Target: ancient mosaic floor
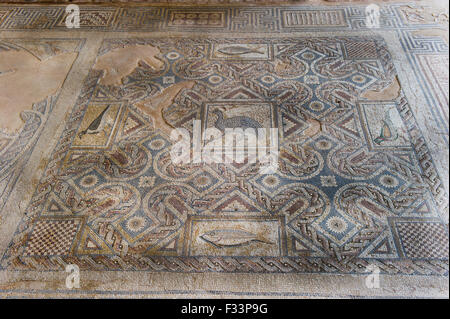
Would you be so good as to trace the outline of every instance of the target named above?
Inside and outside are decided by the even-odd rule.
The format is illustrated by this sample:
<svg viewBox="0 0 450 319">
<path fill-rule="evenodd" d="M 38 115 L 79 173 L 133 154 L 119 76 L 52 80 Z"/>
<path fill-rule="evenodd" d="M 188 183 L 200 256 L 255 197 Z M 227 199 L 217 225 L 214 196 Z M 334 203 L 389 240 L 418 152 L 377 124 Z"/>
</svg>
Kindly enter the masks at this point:
<svg viewBox="0 0 450 319">
<path fill-rule="evenodd" d="M 403 297 L 448 296 L 448 18 L 404 4 L 383 4 L 379 29 L 365 27 L 364 5 L 328 7 L 153 7 L 82 7 L 81 29 L 66 29 L 64 6 L 0 7 L 0 219 L 0 294 L 7 296 L 120 296 L 337 297 L 399 296 Z M 194 121 L 199 120 L 203 128 L 223 128 L 245 117 L 245 127 L 277 128 L 279 139 L 278 169 L 270 174 L 260 174 L 259 163 L 174 164 L 170 158 L 172 128 L 184 128 L 192 133 Z M 71 291 L 65 287 L 65 266 L 75 263 L 81 270 L 81 289 Z M 380 288 L 370 289 L 364 285 L 369 269 L 380 269 Z"/>
</svg>

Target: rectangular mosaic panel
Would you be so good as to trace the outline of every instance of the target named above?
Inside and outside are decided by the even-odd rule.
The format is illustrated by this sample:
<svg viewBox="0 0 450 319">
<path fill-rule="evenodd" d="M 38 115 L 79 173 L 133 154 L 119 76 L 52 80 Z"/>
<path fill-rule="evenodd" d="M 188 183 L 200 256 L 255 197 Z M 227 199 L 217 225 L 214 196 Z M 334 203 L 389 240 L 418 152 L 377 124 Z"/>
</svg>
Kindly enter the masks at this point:
<svg viewBox="0 0 450 319">
<path fill-rule="evenodd" d="M 320 11 L 310 10 L 312 11 L 304 10 L 282 10 L 283 24 L 283 28 L 292 28 L 320 26 L 331 26 L 344 27 L 348 25 L 344 17 L 344 11 L 341 9 L 335 9 L 333 10 L 326 10 Z"/>
<path fill-rule="evenodd" d="M 227 26 L 227 15 L 226 11 L 222 10 L 211 10 L 203 9 L 205 10 L 183 9 L 168 9 L 168 16 L 167 27 L 182 27 L 189 28 L 193 27 L 200 28 L 223 28 Z"/>
<path fill-rule="evenodd" d="M 40 29 L 46 29 L 51 28 L 55 26 L 57 22 L 63 14 L 63 10 L 57 7 L 39 8 L 38 7 L 32 8 L 18 7 L 10 13 L 8 17 L 4 21 L 1 28 L 8 29 L 21 29 L 25 30 Z"/>
<path fill-rule="evenodd" d="M 449 114 L 448 110 L 449 100 L 449 56 L 441 54 L 417 54 L 417 59 L 426 80 L 431 89 L 429 92 L 433 95 L 442 113 L 448 124 Z"/>
<path fill-rule="evenodd" d="M 375 99 L 376 93 L 392 84 L 397 77 L 390 53 L 382 37 L 343 37 L 234 39 L 190 38 L 111 39 L 105 40 L 72 113 L 28 210 L 1 262 L 3 269 L 32 269 L 61 270 L 64 263 L 74 263 L 84 270 L 135 270 L 193 272 L 290 272 L 363 273 L 368 265 L 375 262 L 384 274 L 448 274 L 448 231 L 438 218 L 437 209 L 426 171 L 431 164 L 406 98 L 401 90 L 389 100 Z M 209 164 L 201 163 L 174 164 L 171 160 L 171 129 L 183 127 L 192 135 L 194 120 L 202 121 L 202 127 L 215 127 L 220 131 L 228 127 L 257 128 L 272 126 L 280 132 L 278 170 L 269 174 L 259 174 L 257 162 Z M 190 14 L 194 24 L 211 18 L 204 11 L 205 16 Z M 423 247 L 439 239 L 432 252 L 426 254 Z M 370 101 L 361 96 L 371 91 Z"/>
<path fill-rule="evenodd" d="M 104 29 L 110 27 L 114 18 L 116 14 L 116 9 L 111 8 L 107 9 L 105 8 L 101 11 L 94 7 L 80 7 L 80 28 L 85 29 L 94 30 L 99 28 Z M 66 20 L 68 15 L 69 14 L 65 12 L 61 17 L 55 27 L 62 28 L 66 29 Z"/>
</svg>

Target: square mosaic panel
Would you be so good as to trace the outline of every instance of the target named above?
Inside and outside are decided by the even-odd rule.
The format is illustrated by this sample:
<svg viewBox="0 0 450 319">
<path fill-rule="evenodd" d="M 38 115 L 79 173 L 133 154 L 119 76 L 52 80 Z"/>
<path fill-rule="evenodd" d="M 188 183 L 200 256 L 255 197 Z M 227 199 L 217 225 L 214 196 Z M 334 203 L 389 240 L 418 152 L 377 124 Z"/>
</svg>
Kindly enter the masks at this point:
<svg viewBox="0 0 450 319">
<path fill-rule="evenodd" d="M 78 232 L 80 221 L 78 220 L 64 219 L 66 220 L 39 220 L 35 225 L 30 237 L 27 242 L 27 247 L 24 254 L 26 256 L 33 256 L 68 255 L 72 246 L 74 239 Z"/>
<path fill-rule="evenodd" d="M 430 258 L 438 258 L 443 259 L 448 258 L 449 251 L 448 228 L 437 220 L 431 219 L 411 218 L 409 219 L 395 219 L 392 223 L 394 230 L 398 235 L 398 244 L 404 255 L 409 258 L 421 258 L 425 259 Z"/>
<path fill-rule="evenodd" d="M 25 166 L 47 121 L 50 116 L 57 101 L 65 80 L 84 45 L 84 39 L 57 38 L 57 39 L 45 38 L 22 37 L 0 39 L 0 102 L 3 112 L 0 118 L 0 215 L 14 190 L 16 183 Z M 0 10 L 0 25 L 3 11 L 6 15 L 7 11 Z M 23 94 L 23 87 L 27 87 L 28 94 Z M 7 111 L 15 109 L 16 113 Z M 35 74 L 37 69 L 42 72 Z"/>
<path fill-rule="evenodd" d="M 5 269 L 34 269 L 37 265 L 48 270 L 60 270 L 62 262 L 76 263 L 84 270 L 135 270 L 193 272 L 293 272 L 362 273 L 374 261 L 383 273 L 448 274 L 448 233 L 444 224 L 438 219 L 435 201 L 424 171 L 431 165 L 407 101 L 402 91 L 389 101 L 362 98 L 364 92 L 382 90 L 394 81 L 396 74 L 388 48 L 381 37 L 343 37 L 236 39 L 189 38 L 109 39 L 102 44 L 97 61 L 90 73 L 28 210 L 28 218 L 23 220 L 0 264 Z M 184 128 L 192 135 L 195 120 L 202 121 L 202 127 L 275 127 L 279 133 L 278 170 L 269 174 L 259 174 L 257 162 L 214 164 L 195 163 L 175 164 L 171 161 L 170 129 Z M 178 14 L 190 15 L 193 24 L 209 23 L 209 13 L 179 12 L 170 12 L 174 25 Z M 74 217 L 84 219 L 76 228 L 73 223 Z M 49 237 L 50 228 L 54 232 L 59 244 Z M 427 252 L 424 248 L 433 244 L 433 249 Z"/>
</svg>

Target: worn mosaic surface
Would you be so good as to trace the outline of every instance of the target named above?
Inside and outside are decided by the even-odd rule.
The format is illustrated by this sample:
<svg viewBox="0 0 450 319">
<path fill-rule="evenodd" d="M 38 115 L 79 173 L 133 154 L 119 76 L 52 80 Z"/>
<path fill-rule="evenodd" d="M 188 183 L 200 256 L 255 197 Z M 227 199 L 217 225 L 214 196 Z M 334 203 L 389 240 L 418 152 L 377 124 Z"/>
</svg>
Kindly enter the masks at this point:
<svg viewBox="0 0 450 319">
<path fill-rule="evenodd" d="M 153 39 L 106 40 L 81 94 L 28 212 L 2 261 L 2 266 L 9 269 L 60 269 L 65 263 L 76 263 L 83 269 L 127 269 L 202 271 L 288 271 L 355 272 L 373 258 L 387 273 L 447 273 L 448 237 L 445 225 L 437 218 L 433 196 L 422 173 L 426 161 L 417 156 L 420 137 L 402 91 L 392 98 L 385 94 L 374 100 L 363 98 L 364 94 L 391 86 L 396 76 L 389 52 L 381 39 L 373 37 L 319 38 L 297 38 L 246 40 L 181 39 L 177 40 Z M 240 113 L 263 127 L 278 127 L 280 139 L 279 169 L 275 174 L 261 175 L 254 164 L 172 164 L 169 152 L 171 143 L 162 126 L 192 128 L 192 120 L 199 119 L 218 128 Z M 158 116 L 150 116 L 155 110 L 166 123 L 158 122 Z M 153 109 L 142 107 L 148 101 Z"/>
<path fill-rule="evenodd" d="M 26 162 L 35 143 L 53 107 L 65 79 L 82 45 L 82 40 L 62 40 L 44 39 L 40 40 L 24 39 L 0 40 L 0 102 L 2 109 L 2 115 L 0 119 L 0 211 L 4 206 L 5 202 Z M 26 94 L 23 88 L 27 88 Z"/>
<path fill-rule="evenodd" d="M 441 217 L 446 205 L 446 195 L 424 138 L 399 82 L 390 49 L 382 37 L 375 35 L 324 37 L 318 32 L 314 37 L 280 37 L 270 33 L 264 38 L 234 37 L 141 37 L 104 39 L 81 92 L 30 204 L 1 261 L 2 270 L 63 270 L 66 264 L 77 264 L 83 270 L 137 270 L 191 272 L 275 272 L 365 273 L 367 264 L 375 264 L 386 274 L 448 275 L 448 227 Z M 124 31 L 146 29 L 221 32 L 277 31 L 285 33 L 306 30 L 358 30 L 363 20 L 362 12 L 350 7 L 318 9 L 283 8 L 245 9 L 241 8 L 175 9 L 158 7 L 138 10 L 119 8 L 89 8 L 82 27 L 87 30 Z M 243 116 L 256 127 L 276 127 L 279 133 L 279 170 L 272 174 L 260 175 L 257 164 L 196 164 L 174 165 L 170 159 L 170 129 L 181 126 L 191 131 L 193 120 L 201 120 L 204 126 L 222 128 L 235 118 Z M 437 81 L 422 81 L 433 88 L 424 90 L 443 107 L 434 109 L 435 120 L 448 130 L 448 89 L 444 85 L 449 78 L 432 64 L 448 63 L 447 44 L 438 38 L 413 36 L 417 29 L 400 6 L 383 6 L 383 28 L 398 30 L 412 63 L 421 63 L 420 74 Z M 44 29 L 64 30 L 61 8 L 31 8 L 4 9 L 0 7 L 0 30 L 22 30 L 30 25 Z"/>
</svg>

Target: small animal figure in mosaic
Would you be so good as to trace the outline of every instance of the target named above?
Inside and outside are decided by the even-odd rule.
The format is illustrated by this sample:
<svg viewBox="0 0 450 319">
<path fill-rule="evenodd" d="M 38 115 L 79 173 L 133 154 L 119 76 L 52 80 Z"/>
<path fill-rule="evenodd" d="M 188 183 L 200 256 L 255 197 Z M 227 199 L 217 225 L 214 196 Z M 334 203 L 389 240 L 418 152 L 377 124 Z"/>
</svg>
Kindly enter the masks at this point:
<svg viewBox="0 0 450 319">
<path fill-rule="evenodd" d="M 255 129 L 262 128 L 261 124 L 255 120 L 249 117 L 245 116 L 236 116 L 228 118 L 224 118 L 224 115 L 222 111 L 218 109 L 214 109 L 212 112 L 218 117 L 215 123 L 216 128 L 222 131 L 226 128 L 240 128 L 244 129 L 249 128 L 253 128 Z"/>
<path fill-rule="evenodd" d="M 218 52 L 219 52 L 226 55 L 231 55 L 231 56 L 248 54 L 252 53 L 261 54 L 265 54 L 265 52 L 261 52 L 259 47 L 253 49 L 245 46 L 235 45 L 231 46 L 230 46 L 219 49 Z"/>
<path fill-rule="evenodd" d="M 105 127 L 107 123 L 105 113 L 109 110 L 110 106 L 109 104 L 98 116 L 95 120 L 93 120 L 89 126 L 78 134 L 79 138 L 82 138 L 84 135 L 89 134 L 97 134 L 101 132 L 106 133 L 105 131 Z"/>
<path fill-rule="evenodd" d="M 385 119 L 383 120 L 383 124 L 381 129 L 380 136 L 374 139 L 374 142 L 379 145 L 383 142 L 386 141 L 393 141 L 397 139 L 398 137 L 398 133 L 390 117 L 390 113 L 388 110 L 385 115 Z"/>
<path fill-rule="evenodd" d="M 257 235 L 247 231 L 236 229 L 223 229 L 221 230 L 215 230 L 205 233 L 200 236 L 201 239 L 218 248 L 235 247 L 249 244 L 253 242 L 258 242 L 268 244 L 275 244 L 261 235 Z"/>
</svg>

